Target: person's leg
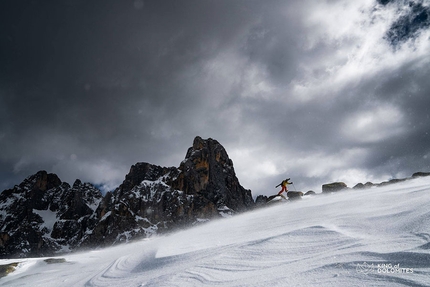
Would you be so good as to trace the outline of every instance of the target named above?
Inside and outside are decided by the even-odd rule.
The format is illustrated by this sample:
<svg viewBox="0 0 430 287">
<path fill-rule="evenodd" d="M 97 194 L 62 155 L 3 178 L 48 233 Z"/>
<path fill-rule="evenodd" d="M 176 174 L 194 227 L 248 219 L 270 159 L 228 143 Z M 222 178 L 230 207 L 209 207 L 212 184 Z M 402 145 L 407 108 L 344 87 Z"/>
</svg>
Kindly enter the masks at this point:
<svg viewBox="0 0 430 287">
<path fill-rule="evenodd" d="M 285 185 L 284 187 L 283 185 L 281 191 L 276 195 L 282 195 L 280 194 L 286 190 L 286 189 Z"/>
</svg>

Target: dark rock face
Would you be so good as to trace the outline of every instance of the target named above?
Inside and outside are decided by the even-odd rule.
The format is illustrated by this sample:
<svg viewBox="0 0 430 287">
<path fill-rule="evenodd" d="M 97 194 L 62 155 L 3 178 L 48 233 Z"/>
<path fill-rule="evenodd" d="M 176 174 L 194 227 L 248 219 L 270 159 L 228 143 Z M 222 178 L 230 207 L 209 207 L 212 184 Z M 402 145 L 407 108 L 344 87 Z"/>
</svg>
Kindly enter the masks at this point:
<svg viewBox="0 0 430 287">
<path fill-rule="evenodd" d="M 336 192 L 347 188 L 347 185 L 345 183 L 341 182 L 333 182 L 335 183 L 331 183 L 322 185 L 322 191 L 323 193 L 330 192 Z"/>
<path fill-rule="evenodd" d="M 213 203 L 219 209 L 223 210 L 227 207 L 232 210 L 237 212 L 246 210 L 254 205 L 250 189 L 246 190 L 240 185 L 233 168 L 233 163 L 220 143 L 212 139 L 204 140 L 200 137 L 196 137 L 191 148 L 188 149 L 185 160 L 180 165 L 179 169 L 181 172 L 173 183 L 173 188 L 184 191 L 186 194 L 195 195 L 199 195 Z"/>
<path fill-rule="evenodd" d="M 396 183 L 402 182 L 407 180 L 409 179 L 406 178 L 402 179 L 391 179 L 391 180 L 379 183 L 377 186 L 384 186 Z"/>
<path fill-rule="evenodd" d="M 430 172 L 417 172 L 413 174 L 412 177 L 412 178 L 421 177 L 430 176 Z"/>
<path fill-rule="evenodd" d="M 260 207 L 264 206 L 267 202 L 268 201 L 268 197 L 264 195 L 258 195 L 255 201 L 255 205 L 256 207 Z"/>
<path fill-rule="evenodd" d="M 78 247 L 87 237 L 92 231 L 95 225 L 98 221 L 95 210 L 99 205 L 102 199 L 102 196 L 100 191 L 92 185 L 88 183 L 83 183 L 77 179 L 71 188 L 66 189 L 58 201 L 53 204 L 54 207 L 58 206 L 57 216 L 59 220 L 55 222 L 52 230 L 51 237 L 56 240 L 59 244 L 65 245 L 69 245 L 72 247 Z"/>
<path fill-rule="evenodd" d="M 225 150 L 216 140 L 196 137 L 192 147 L 188 149 L 186 157 L 179 167 L 163 167 L 147 163 L 138 163 L 132 166 L 123 183 L 114 192 L 109 192 L 103 197 L 100 191 L 92 185 L 76 180 L 73 186 L 61 181 L 56 175 L 41 171 L 27 178 L 20 185 L 0 193 L 0 258 L 39 256 L 50 256 L 72 250 L 110 245 L 135 239 L 206 221 L 216 217 L 228 216 L 254 207 L 251 191 L 243 188 L 236 177 L 232 162 Z"/>
<path fill-rule="evenodd" d="M 78 180 L 73 187 L 61 181 L 55 174 L 49 174 L 45 171 L 40 171 L 34 175 L 27 178 L 19 185 L 11 189 L 3 191 L 0 195 L 0 258 L 10 256 L 17 257 L 40 256 L 52 255 L 59 251 L 66 245 L 72 247 L 77 246 L 84 235 L 87 227 L 91 229 L 91 223 L 90 219 L 101 199 L 101 193 L 96 188 L 89 184 L 83 184 Z"/>
<path fill-rule="evenodd" d="M 225 150 L 216 140 L 210 139 L 204 140 L 196 136 L 192 147 L 188 151 L 184 160 L 178 168 L 173 167 L 167 168 L 145 163 L 139 163 L 131 167 L 130 171 L 121 185 L 113 193 L 105 198 L 97 210 L 97 215 L 101 219 L 88 239 L 88 244 L 95 245 L 111 244 L 116 242 L 127 241 L 140 236 L 148 236 L 154 233 L 190 225 L 216 217 L 229 215 L 252 208 L 254 204 L 250 191 L 243 188 L 239 183 L 234 171 L 233 164 Z"/>
<path fill-rule="evenodd" d="M 181 222 L 181 215 L 187 214 L 183 210 L 187 208 L 188 198 L 185 197 L 182 192 L 171 188 L 168 184 L 173 178 L 177 176 L 178 170 L 175 168 L 166 168 L 146 163 L 138 163 L 132 166 L 123 183 L 112 193 L 107 194 L 99 206 L 96 211 L 99 220 L 85 244 L 90 246 L 94 245 L 97 246 L 110 245 L 114 243 L 128 241 L 137 237 L 142 237 L 171 228 L 175 222 Z"/>
<path fill-rule="evenodd" d="M 366 182 L 365 184 L 361 183 L 356 184 L 353 188 L 354 189 L 365 189 L 369 188 L 376 187 L 380 184 L 375 184 L 371 182 Z"/>
<path fill-rule="evenodd" d="M 288 199 L 302 199 L 300 198 L 304 195 L 303 192 L 299 191 L 288 191 L 287 194 Z"/>
<path fill-rule="evenodd" d="M 356 184 L 353 188 L 354 189 L 364 189 L 365 187 L 365 185 L 361 183 Z"/>
</svg>

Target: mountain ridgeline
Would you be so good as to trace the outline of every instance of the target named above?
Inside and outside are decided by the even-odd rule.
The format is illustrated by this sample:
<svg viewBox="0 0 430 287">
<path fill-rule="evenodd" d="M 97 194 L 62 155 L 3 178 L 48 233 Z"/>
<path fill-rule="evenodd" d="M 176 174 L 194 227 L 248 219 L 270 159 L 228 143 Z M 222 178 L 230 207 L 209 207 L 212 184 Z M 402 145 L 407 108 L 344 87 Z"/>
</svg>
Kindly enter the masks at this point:
<svg viewBox="0 0 430 287">
<path fill-rule="evenodd" d="M 49 256 L 80 249 L 102 247 L 139 238 L 143 238 L 155 233 L 161 233 L 192 225 L 219 217 L 227 216 L 254 208 L 254 202 L 250 191 L 243 188 L 236 177 L 232 161 L 221 144 L 215 140 L 196 137 L 179 167 L 163 167 L 147 163 L 137 163 L 131 167 L 122 184 L 112 192 L 103 195 L 94 185 L 76 180 L 72 186 L 60 180 L 57 175 L 40 171 L 24 180 L 21 184 L 0 193 L 0 258 Z"/>
</svg>

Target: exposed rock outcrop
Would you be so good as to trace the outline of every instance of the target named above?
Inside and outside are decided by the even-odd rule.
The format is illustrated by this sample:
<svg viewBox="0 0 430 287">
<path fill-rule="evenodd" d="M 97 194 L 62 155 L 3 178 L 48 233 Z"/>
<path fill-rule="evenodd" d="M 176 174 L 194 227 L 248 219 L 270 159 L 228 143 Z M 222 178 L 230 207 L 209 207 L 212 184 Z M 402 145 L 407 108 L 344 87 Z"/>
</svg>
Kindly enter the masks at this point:
<svg viewBox="0 0 430 287">
<path fill-rule="evenodd" d="M 194 195 L 198 194 L 211 202 L 220 210 L 225 210 L 226 207 L 236 212 L 247 210 L 254 204 L 250 190 L 244 189 L 240 184 L 235 173 L 232 160 L 228 157 L 227 153 L 221 144 L 217 141 L 212 139 L 204 140 L 200 137 L 196 137 L 191 148 L 188 149 L 185 160 L 181 162 L 179 169 L 181 172 L 172 184 L 175 189 L 181 190 L 190 195 Z"/>
<path fill-rule="evenodd" d="M 374 183 L 370 182 L 364 183 L 366 184 L 359 183 L 354 186 L 353 189 L 363 189 L 375 187 L 380 187 L 405 181 L 420 177 L 430 176 L 430 172 L 415 172 L 411 177 L 398 179 L 390 179 L 390 180 L 379 183 Z"/>
<path fill-rule="evenodd" d="M 288 191 L 287 194 L 288 199 L 302 199 L 300 198 L 304 195 L 303 192 L 299 191 Z"/>
<path fill-rule="evenodd" d="M 361 189 L 370 188 L 374 186 L 377 186 L 371 182 L 368 182 L 364 184 L 360 183 L 356 184 L 353 188 L 354 189 Z"/>
<path fill-rule="evenodd" d="M 417 172 L 413 174 L 412 177 L 412 178 L 421 177 L 430 176 L 430 172 Z"/>
<path fill-rule="evenodd" d="M 268 199 L 268 197 L 264 195 L 258 195 L 256 198 L 255 202 L 255 206 L 257 207 L 261 207 L 265 205 L 267 203 Z"/>
<path fill-rule="evenodd" d="M 331 192 L 335 192 L 340 191 L 344 189 L 347 189 L 347 185 L 343 182 L 332 182 L 334 183 L 324 184 L 322 186 L 322 192 L 324 193 Z"/>
</svg>

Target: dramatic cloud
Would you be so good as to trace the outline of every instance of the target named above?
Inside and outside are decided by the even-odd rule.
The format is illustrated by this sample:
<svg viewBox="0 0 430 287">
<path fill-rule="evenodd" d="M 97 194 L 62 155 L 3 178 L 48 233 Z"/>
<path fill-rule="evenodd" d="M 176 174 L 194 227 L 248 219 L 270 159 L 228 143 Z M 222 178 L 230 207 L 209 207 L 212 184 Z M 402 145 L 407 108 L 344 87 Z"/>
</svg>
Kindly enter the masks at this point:
<svg viewBox="0 0 430 287">
<path fill-rule="evenodd" d="M 327 1 L 294 0 L 286 1 L 137 1 L 21 1 L 1 5 L 0 30 L 0 149 L 1 188 L 7 188 L 41 169 L 57 173 L 62 180 L 72 182 L 76 178 L 113 188 L 121 182 L 132 164 L 142 161 L 168 166 L 178 166 L 195 136 L 212 137 L 224 145 L 233 161 L 241 183 L 255 194 L 273 194 L 275 185 L 286 177 L 291 177 L 297 189 L 319 191 L 321 184 L 333 181 L 345 181 L 350 186 L 361 181 L 382 181 L 394 177 L 406 177 L 417 171 L 429 171 L 430 89 L 430 7 L 426 1 L 347 1 L 343 0 Z"/>
</svg>

